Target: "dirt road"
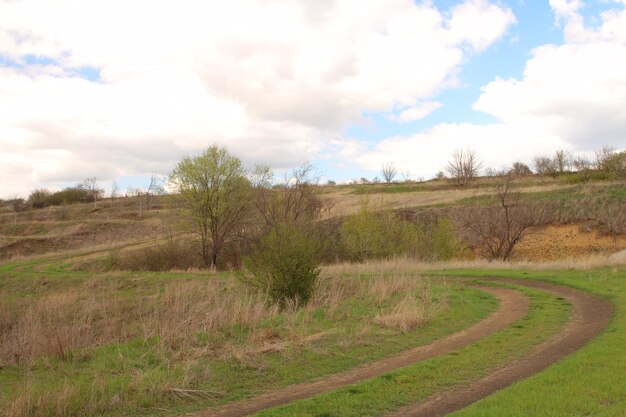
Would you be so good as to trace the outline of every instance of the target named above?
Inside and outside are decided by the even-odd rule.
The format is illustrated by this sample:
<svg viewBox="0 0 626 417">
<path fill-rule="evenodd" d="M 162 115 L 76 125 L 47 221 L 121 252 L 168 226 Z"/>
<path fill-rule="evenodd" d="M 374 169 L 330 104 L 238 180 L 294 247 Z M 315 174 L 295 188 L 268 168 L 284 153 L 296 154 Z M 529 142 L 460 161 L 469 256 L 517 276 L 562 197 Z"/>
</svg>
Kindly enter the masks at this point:
<svg viewBox="0 0 626 417">
<path fill-rule="evenodd" d="M 560 332 L 545 342 L 533 348 L 529 354 L 483 378 L 465 386 L 438 393 L 424 402 L 406 406 L 393 413 L 390 417 L 426 416 L 430 417 L 441 416 L 462 408 L 492 393 L 541 371 L 553 363 L 579 349 L 606 327 L 612 314 L 612 305 L 606 300 L 582 291 L 538 281 L 517 280 L 493 278 L 489 280 L 511 283 L 545 291 L 568 300 L 572 305 L 572 318 Z M 262 410 L 337 389 L 433 357 L 449 353 L 508 326 L 524 317 L 528 313 L 529 301 L 521 292 L 510 289 L 482 286 L 480 288 L 491 293 L 500 300 L 499 308 L 487 318 L 474 325 L 424 346 L 419 347 L 313 382 L 298 384 L 243 401 L 227 404 L 223 406 L 190 414 L 194 417 L 235 417 L 249 415 Z"/>
</svg>

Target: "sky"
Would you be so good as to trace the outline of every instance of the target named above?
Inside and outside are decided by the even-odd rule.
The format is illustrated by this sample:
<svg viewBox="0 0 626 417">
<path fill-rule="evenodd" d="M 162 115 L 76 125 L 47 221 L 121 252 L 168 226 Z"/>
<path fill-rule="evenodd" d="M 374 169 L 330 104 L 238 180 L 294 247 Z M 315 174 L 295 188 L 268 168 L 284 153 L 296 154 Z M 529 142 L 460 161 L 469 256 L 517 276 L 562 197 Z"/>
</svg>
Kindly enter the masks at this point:
<svg viewBox="0 0 626 417">
<path fill-rule="evenodd" d="M 115 180 L 120 188 L 148 186 L 150 174 L 167 176 L 182 157 L 197 155 L 213 143 L 225 146 L 249 168 L 263 163 L 280 172 L 309 160 L 325 182 L 380 177 L 382 165 L 391 163 L 409 179 L 430 179 L 443 168 L 454 150 L 472 148 L 488 168 L 501 169 L 518 160 L 532 165 L 532 159 L 562 149 L 575 154 L 591 155 L 602 146 L 626 149 L 626 0 L 230 0 L 226 2 L 199 0 L 162 1 L 158 0 L 0 0 L 0 198 L 26 196 L 35 188 L 61 189 L 95 176 L 106 190 Z"/>
</svg>

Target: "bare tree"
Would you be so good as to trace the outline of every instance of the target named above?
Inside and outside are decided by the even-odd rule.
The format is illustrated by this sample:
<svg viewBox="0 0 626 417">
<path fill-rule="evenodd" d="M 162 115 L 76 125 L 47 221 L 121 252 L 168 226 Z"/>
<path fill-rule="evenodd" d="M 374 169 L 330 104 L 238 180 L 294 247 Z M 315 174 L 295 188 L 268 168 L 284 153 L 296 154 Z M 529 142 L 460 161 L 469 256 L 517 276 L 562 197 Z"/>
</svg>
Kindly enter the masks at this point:
<svg viewBox="0 0 626 417">
<path fill-rule="evenodd" d="M 482 163 L 474 149 L 469 148 L 465 150 L 459 148 L 453 152 L 450 160 L 445 168 L 450 177 L 460 185 L 464 185 L 472 181 L 477 177 L 479 172 L 482 167 Z"/>
<path fill-rule="evenodd" d="M 596 152 L 596 169 L 600 171 L 626 174 L 626 151 L 617 152 L 614 148 L 606 146 Z"/>
<path fill-rule="evenodd" d="M 403 182 L 408 183 L 412 181 L 411 176 L 411 174 L 409 170 L 404 170 L 406 171 L 402 171 Z"/>
<path fill-rule="evenodd" d="M 531 227 L 537 225 L 541 220 L 541 212 L 528 205 L 522 204 L 520 192 L 515 191 L 512 175 L 507 175 L 496 190 L 496 204 L 488 206 L 475 206 L 470 208 L 462 218 L 462 226 L 469 235 L 471 240 L 475 241 L 486 256 L 491 259 L 508 260 L 513 254 L 515 246 L 531 231 Z"/>
<path fill-rule="evenodd" d="M 15 224 L 17 224 L 18 212 L 22 211 L 25 206 L 25 200 L 18 195 L 16 194 L 10 197 L 7 201 L 10 209 L 13 214 L 14 225 Z"/>
<path fill-rule="evenodd" d="M 555 152 L 553 160 L 554 167 L 558 173 L 562 173 L 567 172 L 570 164 L 571 156 L 570 154 L 564 150 L 559 150 Z"/>
<path fill-rule="evenodd" d="M 98 187 L 98 182 L 96 176 L 87 178 L 83 182 L 82 187 L 87 191 L 89 195 L 89 199 L 94 202 L 94 208 L 97 209 L 97 203 L 98 199 L 102 196 L 103 190 Z"/>
<path fill-rule="evenodd" d="M 111 186 L 110 197 L 110 198 L 112 201 L 119 197 L 119 187 L 117 182 L 115 181 L 113 181 Z"/>
<path fill-rule="evenodd" d="M 382 170 L 383 179 L 384 179 L 386 183 L 388 183 L 392 182 L 395 177 L 397 173 L 397 169 L 394 164 L 390 163 L 388 163 L 383 165 Z"/>
<path fill-rule="evenodd" d="M 614 153 L 615 149 L 609 146 L 605 146 L 595 152 L 595 168 L 600 171 L 607 171 L 609 167 L 609 162 L 613 153 Z"/>
<path fill-rule="evenodd" d="M 146 209 L 148 211 L 152 209 L 157 198 L 165 192 L 162 184 L 163 180 L 153 173 L 150 178 L 150 182 L 146 190 L 143 194 L 143 197 Z"/>
<path fill-rule="evenodd" d="M 555 167 L 554 162 L 551 158 L 547 157 L 535 157 L 534 159 L 535 171 L 537 175 L 543 176 L 547 176 L 549 175 L 554 176 L 557 172 Z"/>
<path fill-rule="evenodd" d="M 532 175 L 532 172 L 528 165 L 518 161 L 518 162 L 513 163 L 512 167 L 509 171 L 509 175 L 510 174 L 514 176 L 523 176 Z"/>
<path fill-rule="evenodd" d="M 592 166 L 591 162 L 588 158 L 583 155 L 579 155 L 573 158 L 572 159 L 571 164 L 575 171 L 578 172 L 585 172 L 590 170 Z"/>
<path fill-rule="evenodd" d="M 287 173 L 282 184 L 274 186 L 274 175 L 267 166 L 256 167 L 253 183 L 257 193 L 255 205 L 264 220 L 266 226 L 272 227 L 282 223 L 296 223 L 302 221 L 309 221 L 318 215 L 323 208 L 323 204 L 317 195 L 315 188 L 318 180 L 313 173 L 313 166 L 309 163 L 304 163 Z"/>
</svg>

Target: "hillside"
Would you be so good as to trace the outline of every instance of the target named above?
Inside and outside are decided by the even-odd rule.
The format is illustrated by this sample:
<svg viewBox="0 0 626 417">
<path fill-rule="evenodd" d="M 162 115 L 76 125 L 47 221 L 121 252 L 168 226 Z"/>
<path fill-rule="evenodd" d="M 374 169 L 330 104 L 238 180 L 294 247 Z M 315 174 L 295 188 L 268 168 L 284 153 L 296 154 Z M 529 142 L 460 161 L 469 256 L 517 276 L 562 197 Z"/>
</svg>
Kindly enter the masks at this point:
<svg viewBox="0 0 626 417">
<path fill-rule="evenodd" d="M 190 231 L 180 223 L 181 209 L 174 196 L 160 196 L 158 203 L 149 211 L 145 210 L 140 199 L 133 196 L 101 200 L 96 207 L 91 203 L 47 207 L 42 209 L 29 209 L 16 213 L 11 212 L 8 206 L 0 207 L 0 260 L 70 250 L 111 247 L 124 243 L 141 242 L 162 238 L 171 233 Z M 519 259 L 541 260 L 600 253 L 615 252 L 626 248 L 626 222 L 622 208 L 626 207 L 626 180 L 589 182 L 581 184 L 571 184 L 561 179 L 527 177 L 519 180 L 518 190 L 526 199 L 546 205 L 553 215 L 521 242 L 515 256 Z M 446 180 L 434 180 L 418 183 L 329 185 L 318 186 L 318 192 L 323 204 L 319 214 L 322 221 L 331 221 L 358 213 L 366 200 L 373 211 L 394 210 L 417 218 L 450 213 L 470 206 L 492 204 L 499 178 L 485 177 L 468 186 L 457 186 Z"/>
</svg>

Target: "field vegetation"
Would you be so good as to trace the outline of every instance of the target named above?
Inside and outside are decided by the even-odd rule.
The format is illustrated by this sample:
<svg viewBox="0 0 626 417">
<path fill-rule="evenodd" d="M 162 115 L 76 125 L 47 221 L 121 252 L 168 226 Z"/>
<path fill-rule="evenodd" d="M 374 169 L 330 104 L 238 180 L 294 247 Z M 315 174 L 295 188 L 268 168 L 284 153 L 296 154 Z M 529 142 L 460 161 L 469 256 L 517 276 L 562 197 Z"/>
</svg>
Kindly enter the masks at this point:
<svg viewBox="0 0 626 417">
<path fill-rule="evenodd" d="M 40 188 L 24 199 L 17 197 L 0 202 L 0 416 L 170 416 L 233 403 L 300 383 L 316 381 L 437 340 L 480 322 L 501 306 L 484 285 L 513 288 L 531 301 L 523 319 L 457 350 L 337 390 L 263 411 L 259 415 L 346 416 L 379 416 L 445 390 L 478 380 L 524 355 L 562 329 L 572 312 L 570 304 L 553 294 L 517 285 L 481 281 L 481 277 L 499 276 L 543 280 L 577 288 L 608 298 L 615 306 L 615 316 L 606 332 L 580 351 L 542 373 L 462 411 L 457 415 L 625 415 L 624 355 L 626 288 L 626 153 L 602 148 L 593 161 L 563 153 L 537 158 L 532 169 L 519 161 L 509 169 L 480 177 L 481 159 L 472 149 L 455 152 L 442 174 L 432 180 L 395 182 L 399 173 L 391 162 L 382 167 L 385 182 L 361 180 L 354 184 L 320 185 L 312 165 L 297 166 L 280 179 L 266 166 L 248 170 L 226 149 L 212 145 L 202 156 L 182 160 L 169 179 L 177 192 L 166 194 L 161 180 L 154 176 L 145 190 L 131 190 L 123 197 L 115 187 L 107 197 L 95 178 L 54 193 Z M 524 400 L 541 391 L 535 402 Z"/>
</svg>

